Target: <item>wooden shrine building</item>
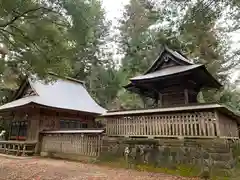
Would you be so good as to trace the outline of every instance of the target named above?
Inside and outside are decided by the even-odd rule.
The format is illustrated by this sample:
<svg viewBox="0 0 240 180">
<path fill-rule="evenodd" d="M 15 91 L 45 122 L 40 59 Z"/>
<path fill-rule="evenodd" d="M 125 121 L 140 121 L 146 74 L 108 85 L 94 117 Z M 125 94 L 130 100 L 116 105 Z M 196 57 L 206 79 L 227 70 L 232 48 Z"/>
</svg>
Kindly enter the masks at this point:
<svg viewBox="0 0 240 180">
<path fill-rule="evenodd" d="M 35 80 L 28 78 L 24 80 L 14 96 L 12 101 L 0 107 L 0 115 L 2 121 L 7 121 L 9 125 L 9 129 L 7 129 L 9 135 L 7 141 L 0 141 L 0 150 L 5 152 L 16 151 L 19 153 L 24 151 L 24 153 L 31 152 L 39 153 L 40 149 L 40 144 L 42 144 L 42 150 L 52 148 L 55 152 L 60 145 L 55 143 L 62 143 L 73 134 L 78 134 L 80 138 L 77 143 L 81 142 L 83 143 L 89 140 L 93 143 L 98 141 L 98 135 L 104 131 L 99 128 L 95 122 L 95 117 L 105 112 L 105 109 L 99 106 L 92 98 L 87 91 L 83 82 L 71 78 L 63 77 L 59 77 L 55 75 L 50 75 L 54 77 L 54 81 L 46 83 L 40 80 Z M 83 137 L 86 133 L 87 135 L 85 139 Z"/>
<path fill-rule="evenodd" d="M 160 56 L 153 64 L 143 75 L 135 77 L 130 79 L 131 83 L 124 87 L 128 90 L 139 94 L 143 96 L 149 97 L 155 99 L 156 107 L 166 107 L 174 105 L 184 105 L 188 104 L 197 103 L 197 96 L 202 88 L 220 88 L 221 84 L 207 71 L 204 65 L 200 64 L 195 64 L 189 60 L 179 53 L 171 50 L 169 48 L 165 47 L 164 51 L 162 52 Z"/>
<path fill-rule="evenodd" d="M 203 64 L 196 64 L 180 53 L 165 47 L 160 55 L 148 70 L 142 75 L 130 79 L 130 83 L 125 86 L 126 89 L 142 96 L 154 99 L 154 108 L 149 108 L 138 110 L 112 111 L 107 112 L 102 116 L 105 120 L 106 126 L 106 131 L 109 136 L 142 137 L 156 138 L 165 137 L 173 137 L 214 138 L 218 137 L 225 138 L 239 138 L 238 126 L 239 122 L 239 116 L 235 114 L 225 106 L 218 104 L 210 104 L 198 103 L 198 93 L 204 88 L 220 88 L 221 84 L 209 73 Z"/>
</svg>

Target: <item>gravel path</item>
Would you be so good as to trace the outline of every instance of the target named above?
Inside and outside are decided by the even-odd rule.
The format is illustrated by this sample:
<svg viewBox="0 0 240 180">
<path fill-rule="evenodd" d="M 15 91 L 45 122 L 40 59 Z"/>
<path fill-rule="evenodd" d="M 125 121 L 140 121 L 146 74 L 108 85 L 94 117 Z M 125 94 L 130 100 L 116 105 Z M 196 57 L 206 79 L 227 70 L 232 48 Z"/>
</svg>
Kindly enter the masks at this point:
<svg viewBox="0 0 240 180">
<path fill-rule="evenodd" d="M 174 177 L 169 175 L 159 174 L 153 173 L 141 172 L 130 170 L 109 168 L 90 164 L 86 164 L 75 162 L 71 162 L 62 160 L 46 159 L 37 158 L 19 159 L 14 159 L 0 156 L 0 180 L 191 180 L 188 178 Z"/>
</svg>

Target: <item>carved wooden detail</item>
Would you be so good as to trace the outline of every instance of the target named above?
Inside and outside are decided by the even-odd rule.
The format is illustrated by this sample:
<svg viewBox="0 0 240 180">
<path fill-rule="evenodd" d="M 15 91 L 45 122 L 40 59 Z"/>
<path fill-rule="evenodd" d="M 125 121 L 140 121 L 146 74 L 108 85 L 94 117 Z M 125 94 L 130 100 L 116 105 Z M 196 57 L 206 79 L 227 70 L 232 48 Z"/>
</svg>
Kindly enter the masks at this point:
<svg viewBox="0 0 240 180">
<path fill-rule="evenodd" d="M 23 97 L 25 97 L 37 95 L 35 91 L 29 86 L 28 88 L 27 86 L 27 88 L 24 92 L 22 96 Z"/>
</svg>

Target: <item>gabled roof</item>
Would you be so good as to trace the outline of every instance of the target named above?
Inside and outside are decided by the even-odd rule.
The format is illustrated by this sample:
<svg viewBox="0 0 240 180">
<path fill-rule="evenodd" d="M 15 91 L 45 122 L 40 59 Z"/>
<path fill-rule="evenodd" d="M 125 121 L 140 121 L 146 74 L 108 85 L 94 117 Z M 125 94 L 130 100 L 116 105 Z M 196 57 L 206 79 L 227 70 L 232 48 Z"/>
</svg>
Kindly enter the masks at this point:
<svg viewBox="0 0 240 180">
<path fill-rule="evenodd" d="M 162 57 L 166 54 L 168 54 L 172 56 L 173 58 L 172 60 L 176 62 L 179 65 L 193 65 L 194 63 L 189 59 L 183 55 L 179 52 L 172 50 L 166 46 L 164 46 L 164 47 L 160 54 L 157 58 L 149 68 L 144 74 L 146 74 L 156 71 L 159 67 L 160 66 L 161 66 L 163 62 L 163 58 Z"/>
<path fill-rule="evenodd" d="M 79 82 L 68 78 L 57 78 L 57 80 L 49 83 L 46 83 L 40 80 L 32 80 L 29 78 L 22 84 L 26 86 L 28 83 L 31 88 L 35 91 L 37 95 L 31 96 L 26 97 L 15 100 L 0 107 L 0 110 L 2 110 L 22 106 L 29 104 L 35 104 L 55 108 L 70 110 L 85 112 L 97 114 L 103 114 L 106 110 L 96 103 L 87 91 L 85 87 L 83 82 Z"/>
<path fill-rule="evenodd" d="M 134 82 L 136 83 L 137 81 L 146 80 L 150 80 L 169 77 L 173 75 L 182 75 L 186 72 L 193 72 L 197 70 L 200 70 L 205 76 L 203 77 L 207 77 L 206 82 L 212 82 L 210 83 L 204 83 L 211 87 L 217 88 L 221 87 L 221 84 L 207 71 L 206 67 L 202 64 L 195 64 L 179 52 L 170 49 L 166 46 L 165 45 L 162 51 L 158 57 L 153 63 L 147 71 L 142 75 L 137 76 L 130 79 L 131 83 L 123 87 L 127 88 Z M 168 63 L 171 62 L 170 66 L 166 65 L 163 64 Z M 164 58 L 166 57 L 170 57 L 170 59 L 167 59 L 167 62 Z"/>
</svg>

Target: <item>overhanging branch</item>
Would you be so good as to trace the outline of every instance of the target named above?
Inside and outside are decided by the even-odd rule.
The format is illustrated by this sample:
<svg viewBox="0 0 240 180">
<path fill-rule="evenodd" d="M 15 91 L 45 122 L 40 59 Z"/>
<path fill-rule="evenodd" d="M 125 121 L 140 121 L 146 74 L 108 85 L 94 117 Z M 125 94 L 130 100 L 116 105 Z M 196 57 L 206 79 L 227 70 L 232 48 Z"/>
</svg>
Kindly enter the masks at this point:
<svg viewBox="0 0 240 180">
<path fill-rule="evenodd" d="M 11 20 L 5 23 L 1 24 L 0 23 L 0 27 L 6 27 L 11 24 L 12 24 L 17 20 L 20 18 L 25 16 L 26 14 L 37 11 L 41 9 L 48 10 L 46 11 L 51 11 L 53 10 L 43 7 L 36 7 L 38 8 L 30 9 L 22 13 L 16 13 L 19 15 L 14 16 Z"/>
</svg>

